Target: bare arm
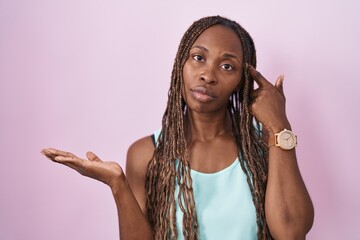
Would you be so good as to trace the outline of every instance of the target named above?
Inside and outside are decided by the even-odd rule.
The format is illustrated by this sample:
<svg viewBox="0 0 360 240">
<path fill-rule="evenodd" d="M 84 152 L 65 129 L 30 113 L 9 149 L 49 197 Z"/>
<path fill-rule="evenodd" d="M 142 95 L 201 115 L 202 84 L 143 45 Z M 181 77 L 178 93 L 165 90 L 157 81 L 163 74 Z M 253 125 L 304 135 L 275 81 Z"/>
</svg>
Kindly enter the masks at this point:
<svg viewBox="0 0 360 240">
<path fill-rule="evenodd" d="M 272 236 L 276 239 L 305 239 L 306 235 L 312 226 L 314 215 L 314 210 L 311 200 L 301 176 L 297 163 L 295 149 L 291 150 L 284 150 L 275 146 L 269 147 L 269 165 L 268 178 L 265 201 L 265 209 L 266 219 Z M 274 86 L 269 82 L 258 72 L 254 68 L 250 68 L 250 72 L 252 76 L 258 84 L 259 88 L 255 90 L 252 96 L 253 100 L 251 108 L 254 115 L 264 126 L 265 131 L 269 141 L 269 146 L 274 145 L 275 134 L 285 129 L 292 129 L 286 116 L 285 109 L 285 97 L 282 86 L 283 76 L 279 77 Z"/>
<path fill-rule="evenodd" d="M 121 240 L 134 240 L 138 239 L 140 240 L 153 239 L 152 229 L 145 214 L 142 211 L 130 187 L 126 178 L 124 176 L 123 180 L 120 180 L 116 186 L 116 188 L 112 188 L 113 195 L 116 203 L 118 213 L 120 236 Z"/>
<path fill-rule="evenodd" d="M 128 211 L 129 215 L 123 222 L 119 214 L 120 229 L 126 229 L 126 232 L 120 230 L 120 239 L 153 239 L 153 231 L 148 221 L 146 214 L 146 203 L 145 184 L 147 168 L 149 162 L 152 157 L 154 150 L 153 142 L 149 136 L 137 141 L 131 145 L 128 151 L 126 164 L 127 188 L 132 188 L 132 196 L 131 203 L 135 197 L 136 205 L 134 211 L 139 218 L 132 217 L 132 213 Z M 121 201 L 117 201 L 117 195 L 115 192 L 114 196 L 118 207 L 118 211 L 122 211 L 122 208 L 127 207 L 127 205 L 122 205 Z M 141 229 L 143 233 L 137 236 L 131 235 L 131 233 L 140 232 Z M 132 219 L 129 221 L 126 219 Z M 129 232 L 128 229 L 132 229 Z"/>
<path fill-rule="evenodd" d="M 137 199 L 145 199 L 145 195 L 142 196 L 138 191 L 134 194 L 130 186 L 134 181 L 134 179 L 145 179 L 145 175 L 136 175 L 142 173 L 146 173 L 147 163 L 149 161 L 152 155 L 146 155 L 146 147 L 141 140 L 132 145 L 129 150 L 127 162 L 127 166 L 133 167 L 131 166 L 140 167 L 136 170 L 130 171 L 129 178 L 128 180 L 121 168 L 116 162 L 104 162 L 98 158 L 95 154 L 88 152 L 87 155 L 88 160 L 79 158 L 71 153 L 50 148 L 42 150 L 42 153 L 47 157 L 53 161 L 67 166 L 74 169 L 83 175 L 100 181 L 108 185 L 111 189 L 117 206 L 119 223 L 120 237 L 122 240 L 153 239 L 152 229 L 143 211 L 145 206 L 143 202 L 138 203 Z M 136 152 L 144 158 L 141 159 L 135 159 L 132 152 Z M 137 163 L 144 159 L 148 159 L 146 163 L 144 160 L 140 165 Z M 142 193 L 145 194 L 145 189 Z"/>
<path fill-rule="evenodd" d="M 278 147 L 272 146 L 269 150 L 269 167 L 267 188 L 265 201 L 266 217 L 272 236 L 276 239 L 305 239 L 307 232 L 311 229 L 313 222 L 314 212 L 311 200 L 301 176 L 297 163 L 295 149 L 291 150 L 283 150 Z M 273 133 L 269 134 L 270 141 L 275 138 Z M 276 132 L 279 132 L 285 128 L 290 129 L 289 125 L 285 127 Z"/>
</svg>

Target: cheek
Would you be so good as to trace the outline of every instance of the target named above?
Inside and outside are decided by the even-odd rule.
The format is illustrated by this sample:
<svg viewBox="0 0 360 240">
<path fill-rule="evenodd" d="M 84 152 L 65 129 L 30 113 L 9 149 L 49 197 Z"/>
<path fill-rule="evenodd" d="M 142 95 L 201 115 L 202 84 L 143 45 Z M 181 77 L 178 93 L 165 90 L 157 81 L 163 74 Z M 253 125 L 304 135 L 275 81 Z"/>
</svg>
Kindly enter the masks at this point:
<svg viewBox="0 0 360 240">
<path fill-rule="evenodd" d="M 244 82 L 241 76 L 240 76 L 237 84 L 236 85 L 235 91 L 240 91 L 238 90 L 242 89 L 243 84 Z"/>
<path fill-rule="evenodd" d="M 236 78 L 236 85 L 234 91 L 234 92 L 237 91 L 241 90 L 243 88 L 244 80 L 243 71 L 240 71 L 240 72 Z"/>
<path fill-rule="evenodd" d="M 189 75 L 189 67 L 187 63 L 188 62 L 186 62 L 183 68 L 182 76 L 183 78 L 183 82 L 181 92 L 182 97 L 186 102 L 186 93 L 185 89 L 187 88 L 189 79 L 190 78 Z"/>
<path fill-rule="evenodd" d="M 182 92 L 183 98 L 191 85 L 192 81 L 193 83 L 195 78 L 194 74 L 194 71 L 190 63 L 185 63 L 183 70 L 183 83 Z"/>
<path fill-rule="evenodd" d="M 189 64 L 186 62 L 183 69 L 183 78 L 184 84 L 187 84 L 189 81 L 191 77 L 191 68 L 190 64 Z"/>
</svg>

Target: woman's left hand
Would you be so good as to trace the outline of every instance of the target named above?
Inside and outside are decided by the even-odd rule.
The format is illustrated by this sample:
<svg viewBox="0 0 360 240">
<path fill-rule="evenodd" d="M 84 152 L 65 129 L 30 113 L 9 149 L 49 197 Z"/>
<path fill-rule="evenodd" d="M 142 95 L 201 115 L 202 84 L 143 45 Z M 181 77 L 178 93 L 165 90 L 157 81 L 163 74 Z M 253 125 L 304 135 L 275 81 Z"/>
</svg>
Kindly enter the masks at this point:
<svg viewBox="0 0 360 240">
<path fill-rule="evenodd" d="M 286 101 L 283 89 L 283 83 L 284 77 L 283 75 L 279 76 L 274 85 L 262 76 L 261 73 L 251 66 L 249 66 L 249 72 L 252 77 L 258 85 L 259 87 L 251 93 L 251 102 L 250 108 L 252 113 L 257 120 L 262 123 L 265 128 L 269 134 L 274 134 L 279 132 L 285 128 L 290 129 L 291 127 L 286 115 L 285 106 L 285 101 Z"/>
</svg>

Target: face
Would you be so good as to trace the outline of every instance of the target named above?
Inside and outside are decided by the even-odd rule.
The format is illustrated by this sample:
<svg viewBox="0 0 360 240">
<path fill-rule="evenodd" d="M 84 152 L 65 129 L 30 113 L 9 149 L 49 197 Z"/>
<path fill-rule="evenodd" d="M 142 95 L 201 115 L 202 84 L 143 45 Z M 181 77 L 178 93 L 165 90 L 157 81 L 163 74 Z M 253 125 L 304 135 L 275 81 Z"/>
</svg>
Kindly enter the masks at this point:
<svg viewBox="0 0 360 240">
<path fill-rule="evenodd" d="M 228 102 L 230 96 L 239 86 L 241 79 L 243 69 L 243 57 L 242 46 L 239 38 L 232 29 L 219 25 L 215 25 L 204 31 L 196 40 L 190 50 L 188 59 L 185 63 L 183 73 L 184 83 L 183 96 L 189 110 L 202 113 L 213 113 L 221 111 L 226 111 Z"/>
</svg>

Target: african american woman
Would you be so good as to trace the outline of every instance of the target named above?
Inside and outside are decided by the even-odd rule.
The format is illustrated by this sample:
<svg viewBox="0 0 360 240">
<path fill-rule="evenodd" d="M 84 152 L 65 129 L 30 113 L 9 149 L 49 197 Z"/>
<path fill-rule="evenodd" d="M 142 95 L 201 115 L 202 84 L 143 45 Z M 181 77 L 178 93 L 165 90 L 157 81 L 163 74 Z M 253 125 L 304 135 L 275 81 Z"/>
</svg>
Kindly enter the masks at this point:
<svg viewBox="0 0 360 240">
<path fill-rule="evenodd" d="M 125 174 L 118 163 L 101 161 L 93 152 L 87 152 L 87 160 L 78 157 L 71 153 L 51 148 L 43 149 L 42 153 L 55 162 L 71 167 L 83 175 L 99 180 L 110 186 L 117 206 L 121 240 L 148 239 L 185 239 L 189 240 L 248 239 L 304 239 L 312 226 L 314 215 L 313 206 L 298 167 L 295 151 L 297 140 L 286 115 L 282 75 L 273 84 L 263 77 L 256 69 L 256 54 L 252 37 L 238 23 L 219 16 L 203 18 L 193 23 L 182 38 L 173 68 L 167 106 L 162 121 L 162 128 L 152 135 L 141 138 L 130 146 L 127 157 Z M 259 88 L 254 89 L 255 81 Z"/>
</svg>

